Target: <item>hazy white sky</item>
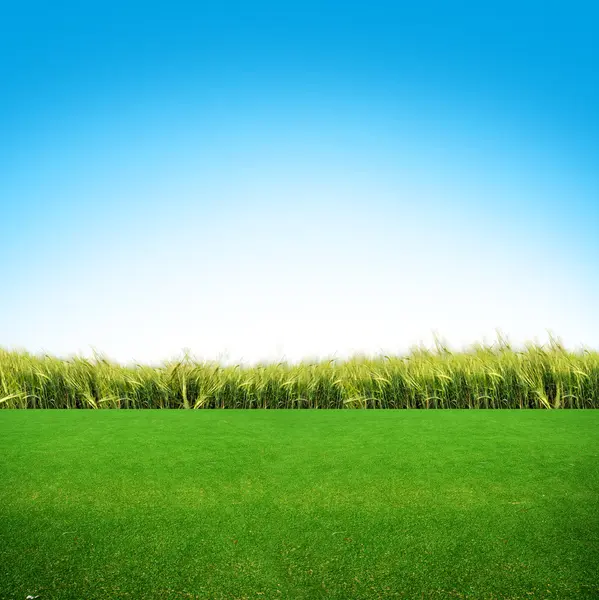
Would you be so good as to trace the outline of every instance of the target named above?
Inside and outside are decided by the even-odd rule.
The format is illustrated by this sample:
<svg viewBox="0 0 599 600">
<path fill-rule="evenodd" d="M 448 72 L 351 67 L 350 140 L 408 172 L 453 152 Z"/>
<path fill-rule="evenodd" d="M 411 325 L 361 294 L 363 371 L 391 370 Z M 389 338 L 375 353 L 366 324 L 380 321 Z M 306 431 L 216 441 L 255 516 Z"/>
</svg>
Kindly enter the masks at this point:
<svg viewBox="0 0 599 600">
<path fill-rule="evenodd" d="M 573 255 L 556 246 L 546 233 L 550 225 L 511 220 L 498 203 L 485 205 L 458 198 L 459 190 L 436 190 L 434 185 L 401 187 L 362 177 L 316 183 L 287 175 L 282 182 L 251 180 L 229 190 L 234 211 L 207 211 L 192 200 L 169 203 L 159 193 L 153 208 L 138 217 L 123 211 L 118 220 L 80 217 L 74 232 L 29 259 L 27 275 L 21 280 L 10 321 L 3 320 L 4 344 L 63 355 L 90 353 L 92 347 L 119 361 L 157 362 L 179 355 L 186 347 L 199 359 L 252 363 L 261 360 L 343 357 L 355 353 L 403 353 L 413 344 L 432 345 L 434 331 L 456 348 L 478 341 L 495 341 L 498 327 L 516 344 L 537 338 L 545 343 L 549 328 L 571 346 L 598 344 L 599 332 L 593 311 L 598 298 L 588 265 L 572 263 Z"/>
</svg>

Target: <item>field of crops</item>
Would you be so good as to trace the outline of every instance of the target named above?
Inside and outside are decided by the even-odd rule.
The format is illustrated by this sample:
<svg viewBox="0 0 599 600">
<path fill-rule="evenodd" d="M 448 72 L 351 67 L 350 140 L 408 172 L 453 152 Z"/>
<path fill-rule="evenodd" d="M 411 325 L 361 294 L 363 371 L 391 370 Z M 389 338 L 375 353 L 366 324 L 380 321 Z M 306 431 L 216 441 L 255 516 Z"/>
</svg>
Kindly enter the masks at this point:
<svg viewBox="0 0 599 600">
<path fill-rule="evenodd" d="M 98 355 L 92 360 L 77 357 L 62 359 L 45 355 L 36 356 L 23 352 L 0 350 L 0 408 L 372 408 L 599 408 L 599 352 L 587 350 L 572 353 L 554 340 L 546 346 L 528 344 L 520 352 L 501 340 L 493 346 L 475 345 L 461 353 L 454 353 L 438 342 L 434 350 L 414 348 L 408 356 L 355 357 L 349 360 L 293 364 L 282 363 L 251 366 L 223 366 L 216 363 L 196 362 L 188 357 L 157 366 L 116 364 Z"/>
</svg>

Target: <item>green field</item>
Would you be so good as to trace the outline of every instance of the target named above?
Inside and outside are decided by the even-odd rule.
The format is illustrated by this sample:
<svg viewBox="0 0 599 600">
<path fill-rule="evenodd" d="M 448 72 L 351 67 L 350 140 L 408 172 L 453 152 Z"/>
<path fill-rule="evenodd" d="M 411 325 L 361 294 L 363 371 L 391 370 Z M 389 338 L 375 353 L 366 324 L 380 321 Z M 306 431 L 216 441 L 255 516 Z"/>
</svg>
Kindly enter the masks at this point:
<svg viewBox="0 0 599 600">
<path fill-rule="evenodd" d="M 599 598 L 599 411 L 474 410 L 416 411 L 215 411 L 8 411 L 0 411 L 0 599 L 20 600 L 36 594 L 42 599 L 286 599 L 463 598 L 482 599 L 559 598 Z"/>
</svg>

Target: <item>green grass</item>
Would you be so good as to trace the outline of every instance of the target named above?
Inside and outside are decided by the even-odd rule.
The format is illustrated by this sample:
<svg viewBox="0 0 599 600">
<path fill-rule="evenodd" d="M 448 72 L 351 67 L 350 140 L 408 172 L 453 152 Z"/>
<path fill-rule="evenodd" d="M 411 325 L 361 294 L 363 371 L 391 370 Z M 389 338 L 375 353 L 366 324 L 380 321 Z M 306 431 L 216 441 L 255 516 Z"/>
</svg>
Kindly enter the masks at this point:
<svg viewBox="0 0 599 600">
<path fill-rule="evenodd" d="M 455 354 L 437 340 L 435 351 L 414 347 L 408 356 L 355 357 L 344 361 L 304 362 L 292 365 L 284 363 L 225 367 L 215 363 L 199 363 L 186 356 L 182 360 L 167 362 L 160 366 L 116 364 L 98 355 L 90 361 L 80 357 L 65 360 L 49 356 L 35 356 L 22 352 L 0 350 L 0 408 L 436 408 L 599 408 L 599 351 L 570 352 L 552 337 L 548 347 L 529 344 L 521 351 L 515 350 L 500 336 L 496 346 L 474 345 L 469 349 Z"/>
<path fill-rule="evenodd" d="M 599 598 L 599 411 L 282 411 L 14 411 L 0 411 L 0 599 L 20 600 L 39 593 L 41 599 L 295 599 L 456 598 L 489 599 L 553 598 Z"/>
</svg>

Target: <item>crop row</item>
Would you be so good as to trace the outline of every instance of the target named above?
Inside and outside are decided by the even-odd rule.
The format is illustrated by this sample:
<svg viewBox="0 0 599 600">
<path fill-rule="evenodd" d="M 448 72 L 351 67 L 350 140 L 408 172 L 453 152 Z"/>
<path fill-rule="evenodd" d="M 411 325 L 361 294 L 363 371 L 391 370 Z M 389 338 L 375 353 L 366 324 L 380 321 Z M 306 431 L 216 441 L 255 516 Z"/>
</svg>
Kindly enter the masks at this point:
<svg viewBox="0 0 599 600">
<path fill-rule="evenodd" d="M 252 366 L 223 366 L 217 363 L 197 362 L 187 357 L 158 366 L 138 365 L 123 366 L 99 356 L 89 360 L 79 357 L 63 359 L 0 349 L 0 408 L 270 408 L 554 408 L 599 408 L 599 352 L 586 350 L 576 353 L 568 351 L 553 339 L 548 347 L 529 345 L 519 352 L 503 341 L 497 346 L 474 345 L 469 351 L 454 353 L 440 345 L 435 351 L 419 348 L 405 356 L 355 357 L 341 362 L 333 360 L 298 364 L 277 363 Z"/>
</svg>

